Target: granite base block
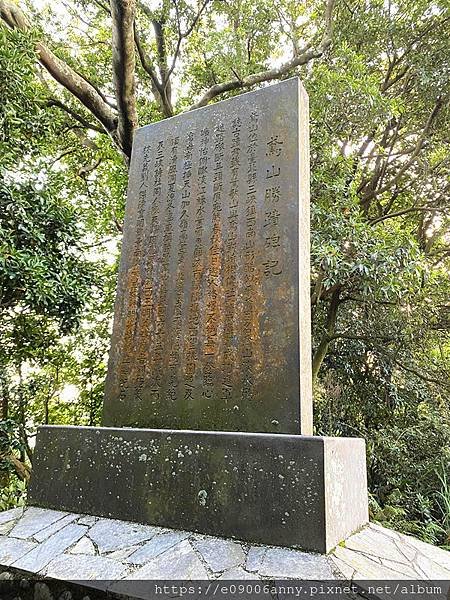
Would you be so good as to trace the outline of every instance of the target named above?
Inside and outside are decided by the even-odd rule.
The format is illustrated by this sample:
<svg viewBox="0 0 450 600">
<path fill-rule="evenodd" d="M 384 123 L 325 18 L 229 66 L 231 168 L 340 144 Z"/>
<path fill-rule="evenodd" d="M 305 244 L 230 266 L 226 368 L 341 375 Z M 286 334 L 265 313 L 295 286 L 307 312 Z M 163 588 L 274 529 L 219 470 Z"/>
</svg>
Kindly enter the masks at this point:
<svg viewBox="0 0 450 600">
<path fill-rule="evenodd" d="M 368 522 L 367 488 L 364 441 L 360 439 L 311 437 L 297 435 L 170 430 L 45 426 L 38 431 L 29 499 L 30 504 L 41 507 L 100 516 L 235 538 L 246 541 L 291 547 L 325 553 Z"/>
</svg>

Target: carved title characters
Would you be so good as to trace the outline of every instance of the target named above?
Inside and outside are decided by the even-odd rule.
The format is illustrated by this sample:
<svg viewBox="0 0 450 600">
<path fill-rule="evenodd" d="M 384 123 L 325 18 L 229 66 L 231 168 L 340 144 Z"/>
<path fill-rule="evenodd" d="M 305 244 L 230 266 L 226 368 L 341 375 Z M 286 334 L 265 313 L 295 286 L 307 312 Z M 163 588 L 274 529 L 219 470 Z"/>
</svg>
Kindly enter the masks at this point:
<svg viewBox="0 0 450 600">
<path fill-rule="evenodd" d="M 264 195 L 265 205 L 264 212 L 265 246 L 267 253 L 267 259 L 263 264 L 265 276 L 278 275 L 282 274 L 281 253 L 281 239 L 279 226 L 279 222 L 281 214 L 279 209 L 280 191 L 280 186 L 277 182 L 281 174 L 283 141 L 279 135 L 272 135 L 267 143 L 266 156 L 271 164 L 266 169 L 266 185 Z"/>
</svg>

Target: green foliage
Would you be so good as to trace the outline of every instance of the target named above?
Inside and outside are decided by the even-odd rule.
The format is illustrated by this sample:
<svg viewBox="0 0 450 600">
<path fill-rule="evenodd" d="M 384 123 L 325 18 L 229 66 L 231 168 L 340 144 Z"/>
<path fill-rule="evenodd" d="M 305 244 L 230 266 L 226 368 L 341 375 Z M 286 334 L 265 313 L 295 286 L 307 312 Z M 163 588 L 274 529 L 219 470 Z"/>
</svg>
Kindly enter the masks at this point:
<svg viewBox="0 0 450 600">
<path fill-rule="evenodd" d="M 393 426 L 382 428 L 369 438 L 371 444 L 369 469 L 371 488 L 384 509 L 373 514 L 376 519 L 391 524 L 397 528 L 415 535 L 419 534 L 428 542 L 450 546 L 450 532 L 447 508 L 444 501 L 448 498 L 448 488 L 445 483 L 450 467 L 450 414 L 446 414 L 444 420 L 439 412 L 430 413 L 429 407 L 419 404 L 415 414 L 408 414 L 409 410 L 403 410 L 404 418 Z M 388 506 L 401 513 L 390 515 L 385 513 Z"/>
<path fill-rule="evenodd" d="M 12 471 L 11 462 L 8 457 L 10 455 L 16 453 L 21 453 L 24 449 L 23 441 L 20 436 L 19 427 L 15 421 L 11 419 L 6 419 L 0 422 L 0 475 Z"/>
<path fill-rule="evenodd" d="M 27 494 L 27 486 L 26 482 L 14 476 L 10 480 L 0 488 L 0 511 L 7 510 L 12 508 L 25 506 Z"/>
<path fill-rule="evenodd" d="M 68 182 L 67 168 L 73 168 L 75 172 L 90 165 L 90 157 L 74 129 L 63 141 L 60 132 L 67 126 L 47 103 L 48 93 L 36 75 L 34 34 L 26 36 L 0 26 L 0 305 L 0 504 L 0 509 L 23 503 L 32 455 L 32 447 L 37 424 L 53 422 L 98 422 L 99 386 L 97 376 L 104 378 L 105 350 L 96 355 L 94 363 L 90 346 L 101 349 L 102 332 L 109 322 L 105 319 L 87 334 L 85 328 L 88 302 L 95 299 L 99 308 L 106 303 L 110 312 L 111 294 L 104 294 L 100 288 L 108 279 L 108 271 L 97 256 L 88 256 L 89 245 L 96 243 L 96 231 L 92 225 L 93 201 L 85 191 L 87 184 L 85 175 Z M 92 364 L 91 383 L 85 382 L 80 386 L 81 394 L 90 392 L 91 403 L 84 418 L 76 404 L 62 401 L 61 396 L 68 382 L 75 378 L 78 367 L 86 363 L 89 354 Z M 95 343 L 86 343 L 86 356 L 77 353 L 74 340 L 82 347 L 88 335 L 95 336 Z M 61 153 L 67 158 L 73 151 L 80 156 L 68 166 L 61 164 Z M 105 155 L 111 154 L 111 147 L 105 146 Z M 120 188 L 119 177 L 115 177 L 115 185 Z M 110 224 L 110 214 L 104 218 Z M 84 365 L 84 375 L 90 370 Z"/>
<path fill-rule="evenodd" d="M 60 200 L 58 183 L 50 180 L 38 186 L 28 183 L 7 185 L 4 179 L 0 179 L 0 301 L 3 310 L 21 307 L 25 312 L 30 311 L 57 319 L 63 332 L 69 330 L 77 320 L 92 281 L 92 266 L 82 258 L 78 245 L 81 235 L 74 208 Z"/>
<path fill-rule="evenodd" d="M 23 440 L 16 422 L 11 419 L 0 420 L 0 510 L 6 510 L 15 506 L 23 506 L 26 499 L 26 480 L 18 478 L 14 465 L 12 461 L 17 454 L 20 455 L 25 451 Z"/>
<path fill-rule="evenodd" d="M 367 442 L 372 518 L 436 544 L 449 545 L 448 488 L 450 433 L 450 345 L 448 311 L 449 284 L 447 191 L 449 178 L 448 161 L 448 103 L 441 108 L 430 130 L 425 130 L 430 116 L 449 89 L 448 70 L 442 59 L 448 49 L 445 12 L 436 4 L 430 13 L 428 3 L 372 4 L 370 10 L 359 0 L 342 5 L 338 13 L 332 57 L 314 68 L 309 81 L 312 121 L 312 180 L 313 210 L 312 247 L 314 348 L 326 348 L 316 384 L 316 432 L 321 434 L 362 436 Z M 415 160 L 419 136 L 425 136 L 426 144 Z M 423 212 L 421 207 L 436 207 L 436 212 Z M 339 307 L 332 313 L 332 298 Z"/>
<path fill-rule="evenodd" d="M 39 156 L 41 148 L 40 142 L 51 128 L 51 119 L 49 114 L 41 109 L 40 102 L 44 97 L 40 98 L 40 90 L 36 83 L 35 60 L 35 46 L 33 37 L 4 27 L 0 27 L 0 144 L 1 169 L 5 169 L 26 156 Z"/>
</svg>

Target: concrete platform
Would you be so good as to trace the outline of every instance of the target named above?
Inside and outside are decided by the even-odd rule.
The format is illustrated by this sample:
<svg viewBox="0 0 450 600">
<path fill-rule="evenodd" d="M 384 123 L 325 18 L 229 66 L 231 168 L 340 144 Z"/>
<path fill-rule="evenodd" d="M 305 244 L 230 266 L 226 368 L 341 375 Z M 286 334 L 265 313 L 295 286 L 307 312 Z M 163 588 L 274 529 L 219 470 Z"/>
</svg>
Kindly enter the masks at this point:
<svg viewBox="0 0 450 600">
<path fill-rule="evenodd" d="M 44 426 L 38 432 L 29 498 L 32 505 L 131 521 L 204 533 L 325 553 L 368 522 L 367 492 L 364 441 L 359 439 L 311 437 L 293 435 L 111 428 Z"/>
<path fill-rule="evenodd" d="M 68 581 L 98 582 L 106 582 L 110 590 L 125 591 L 129 582 L 153 580 L 246 580 L 263 581 L 285 579 L 318 580 L 450 580 L 450 553 L 405 535 L 371 524 L 352 536 L 326 556 L 273 546 L 255 545 L 239 541 L 202 535 L 187 531 L 173 530 L 127 522 L 33 507 L 0 513 L 0 567 L 15 572 L 23 572 Z"/>
</svg>

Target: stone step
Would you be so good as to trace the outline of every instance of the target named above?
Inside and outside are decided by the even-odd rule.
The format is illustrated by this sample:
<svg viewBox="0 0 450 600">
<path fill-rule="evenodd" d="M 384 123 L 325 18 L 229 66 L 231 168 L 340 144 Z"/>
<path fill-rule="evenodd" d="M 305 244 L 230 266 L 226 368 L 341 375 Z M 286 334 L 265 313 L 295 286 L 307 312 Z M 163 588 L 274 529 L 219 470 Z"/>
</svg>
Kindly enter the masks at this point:
<svg viewBox="0 0 450 600">
<path fill-rule="evenodd" d="M 9 526 L 0 537 L 0 570 L 46 577 L 59 580 L 81 582 L 85 585 L 125 593 L 130 589 L 137 590 L 149 580 L 241 580 L 264 581 L 295 579 L 323 581 L 340 580 L 352 581 L 377 580 L 450 580 L 450 553 L 410 537 L 371 523 L 337 547 L 327 556 L 274 546 L 250 544 L 240 541 L 110 519 L 56 511 L 34 507 L 0 513 L 0 524 Z"/>
</svg>

